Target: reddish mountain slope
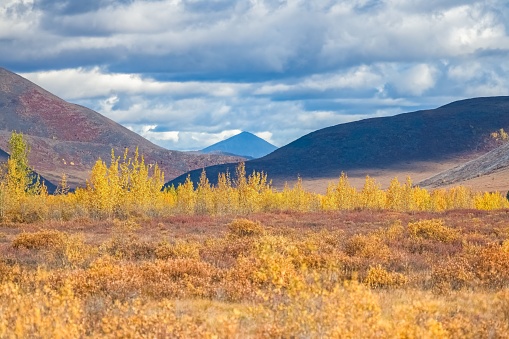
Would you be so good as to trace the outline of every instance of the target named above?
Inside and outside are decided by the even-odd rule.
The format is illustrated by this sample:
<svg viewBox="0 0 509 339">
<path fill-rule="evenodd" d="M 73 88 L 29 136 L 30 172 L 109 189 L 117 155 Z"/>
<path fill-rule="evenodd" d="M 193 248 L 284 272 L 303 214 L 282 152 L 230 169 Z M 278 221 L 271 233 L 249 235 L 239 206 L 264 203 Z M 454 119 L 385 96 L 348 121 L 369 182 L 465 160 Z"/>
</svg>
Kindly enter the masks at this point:
<svg viewBox="0 0 509 339">
<path fill-rule="evenodd" d="M 75 186 L 84 184 L 91 168 L 98 157 L 109 160 L 112 147 L 120 156 L 126 147 L 133 150 L 138 147 L 148 163 L 158 163 L 165 173 L 166 178 L 170 179 L 190 170 L 215 164 L 240 160 L 242 158 L 216 155 L 199 155 L 167 150 L 152 143 L 135 133 L 96 112 L 84 107 L 66 102 L 16 74 L 0 68 L 0 148 L 6 152 L 8 139 L 12 130 L 23 133 L 31 147 L 30 162 L 34 169 L 50 181 L 57 182 L 63 173 L 68 174 L 70 183 Z"/>
</svg>

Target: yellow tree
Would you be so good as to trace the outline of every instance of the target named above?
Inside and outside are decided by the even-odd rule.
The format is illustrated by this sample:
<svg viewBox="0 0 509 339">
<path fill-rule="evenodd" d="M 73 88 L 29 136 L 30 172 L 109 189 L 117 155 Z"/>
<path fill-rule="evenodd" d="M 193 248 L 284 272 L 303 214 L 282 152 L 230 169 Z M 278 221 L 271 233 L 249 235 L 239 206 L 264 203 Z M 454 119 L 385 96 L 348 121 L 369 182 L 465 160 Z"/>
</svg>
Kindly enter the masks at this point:
<svg viewBox="0 0 509 339">
<path fill-rule="evenodd" d="M 3 219 L 7 213 L 13 213 L 16 208 L 19 211 L 22 201 L 26 200 L 26 197 L 31 196 L 40 195 L 43 200 L 47 195 L 46 187 L 40 183 L 40 179 L 33 171 L 28 162 L 28 156 L 30 152 L 30 147 L 24 139 L 23 134 L 12 131 L 9 143 L 9 158 L 7 162 L 3 179 L 0 185 L 0 215 Z"/>
<path fill-rule="evenodd" d="M 89 195 L 88 203 L 92 213 L 97 216 L 106 215 L 111 218 L 113 211 L 114 200 L 111 195 L 111 189 L 108 180 L 108 166 L 99 158 L 94 165 L 90 174 L 90 178 L 87 182 L 87 191 Z"/>
<path fill-rule="evenodd" d="M 213 193 L 211 185 L 206 175 L 205 169 L 203 169 L 200 178 L 196 192 L 197 197 L 196 198 L 196 203 L 195 210 L 197 214 L 214 214 L 214 208 Z"/>
<path fill-rule="evenodd" d="M 37 194 L 41 193 L 42 186 L 38 176 L 37 177 L 28 163 L 28 156 L 30 152 L 30 148 L 24 139 L 22 133 L 17 133 L 13 130 L 9 142 L 9 149 L 10 153 L 7 168 L 7 183 L 9 187 L 13 189 L 13 192 L 22 192 L 30 194 Z"/>
<path fill-rule="evenodd" d="M 218 173 L 218 179 L 217 186 L 213 188 L 214 198 L 214 210 L 219 214 L 228 214 L 237 209 L 238 202 L 236 198 L 236 190 L 232 186 L 232 182 L 230 174 L 227 170 L 226 173 Z"/>
<path fill-rule="evenodd" d="M 245 164 L 246 163 L 242 162 L 237 165 L 236 170 L 234 183 L 235 187 L 238 197 L 238 204 L 240 213 L 246 213 L 250 212 L 250 188 L 248 184 L 246 176 Z"/>
<path fill-rule="evenodd" d="M 397 178 L 398 177 L 394 177 L 391 181 L 389 186 L 386 192 L 386 208 L 393 210 L 402 210 L 404 204 L 403 200 L 404 196 L 404 189 Z"/>
<path fill-rule="evenodd" d="M 368 209 L 380 209 L 384 208 L 385 204 L 385 191 L 381 190 L 380 186 L 372 177 L 366 176 L 365 183 L 362 190 L 360 194 L 361 206 Z"/>
<path fill-rule="evenodd" d="M 322 202 L 322 207 L 326 210 L 334 210 L 338 209 L 345 210 L 350 210 L 356 208 L 357 194 L 357 190 L 349 184 L 347 175 L 343 172 L 342 172 L 338 182 L 336 185 L 330 184 L 327 189 L 327 192 Z"/>
<path fill-rule="evenodd" d="M 194 185 L 189 175 L 188 176 L 184 184 L 179 185 L 176 190 L 177 194 L 177 209 L 180 214 L 190 215 L 194 214 L 196 201 L 196 193 L 194 189 Z"/>
</svg>

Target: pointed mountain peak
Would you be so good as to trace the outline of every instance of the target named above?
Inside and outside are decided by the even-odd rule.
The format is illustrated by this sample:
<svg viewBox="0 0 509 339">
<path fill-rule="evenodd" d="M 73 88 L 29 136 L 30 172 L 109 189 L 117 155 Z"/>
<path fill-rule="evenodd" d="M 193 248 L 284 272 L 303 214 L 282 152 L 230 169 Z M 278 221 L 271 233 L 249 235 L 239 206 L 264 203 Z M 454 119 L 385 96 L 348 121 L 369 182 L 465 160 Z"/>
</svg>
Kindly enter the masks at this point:
<svg viewBox="0 0 509 339">
<path fill-rule="evenodd" d="M 203 153 L 223 153 L 237 155 L 250 158 L 260 158 L 272 152 L 278 148 L 261 138 L 249 132 L 244 131 L 227 139 L 212 145 L 200 151 Z"/>
</svg>

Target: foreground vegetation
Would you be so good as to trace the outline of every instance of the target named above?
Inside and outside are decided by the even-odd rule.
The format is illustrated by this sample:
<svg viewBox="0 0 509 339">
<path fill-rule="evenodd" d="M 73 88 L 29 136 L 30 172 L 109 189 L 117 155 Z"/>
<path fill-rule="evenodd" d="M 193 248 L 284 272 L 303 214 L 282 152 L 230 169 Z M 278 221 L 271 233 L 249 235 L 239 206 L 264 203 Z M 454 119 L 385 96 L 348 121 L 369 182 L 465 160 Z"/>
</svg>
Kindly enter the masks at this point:
<svg viewBox="0 0 509 339">
<path fill-rule="evenodd" d="M 163 176 L 155 166 L 150 167 L 135 153 L 134 158 L 112 156 L 110 164 L 98 161 L 85 188 L 69 193 L 64 177 L 56 195 L 50 195 L 32 174 L 26 160 L 27 148 L 20 136 L 13 133 L 10 158 L 0 184 L 0 337 L 25 338 L 109 337 L 114 338 L 165 337 L 296 337 L 451 338 L 509 338 L 509 217 L 507 200 L 498 193 L 473 193 L 462 187 L 445 190 L 428 191 L 394 179 L 389 188 L 383 191 L 370 177 L 361 191 L 354 190 L 344 175 L 322 195 L 305 192 L 300 183 L 279 192 L 272 189 L 263 172 L 246 175 L 242 163 L 231 179 L 229 174 L 220 175 L 218 186 L 211 186 L 204 175 L 196 188 L 190 181 L 179 187 L 161 191 Z"/>
<path fill-rule="evenodd" d="M 419 213 L 344 211 L 340 212 L 256 214 L 246 219 L 229 217 L 179 216 L 155 219 L 98 222 L 89 220 L 22 225 L 1 228 L 0 255 L 0 337 L 41 337 L 45 338 L 94 337 L 328 337 L 477 338 L 481 337 L 504 338 L 509 332 L 509 215 L 505 212 L 458 211 L 447 213 Z"/>
</svg>

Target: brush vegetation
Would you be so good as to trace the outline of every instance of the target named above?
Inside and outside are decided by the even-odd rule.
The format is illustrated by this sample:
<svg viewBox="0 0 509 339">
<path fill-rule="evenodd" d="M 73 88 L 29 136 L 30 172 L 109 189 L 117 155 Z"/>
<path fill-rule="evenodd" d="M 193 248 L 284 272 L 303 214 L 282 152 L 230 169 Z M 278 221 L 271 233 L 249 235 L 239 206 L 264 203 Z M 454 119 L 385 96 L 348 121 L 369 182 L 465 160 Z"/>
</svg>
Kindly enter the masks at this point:
<svg viewBox="0 0 509 339">
<path fill-rule="evenodd" d="M 135 338 L 140 337 L 278 337 L 475 338 L 482 337 L 505 338 L 509 332 L 509 223 L 507 199 L 498 193 L 474 193 L 463 187 L 430 191 L 412 185 L 411 180 L 401 183 L 395 178 L 385 191 L 369 176 L 362 190 L 352 188 L 345 174 L 322 195 L 305 192 L 300 179 L 295 186 L 275 191 L 264 173 L 246 174 L 242 163 L 233 175 L 221 173 L 217 186 L 209 185 L 204 172 L 197 187 L 189 180 L 179 187 L 161 190 L 165 178 L 156 165 L 147 165 L 137 152 L 119 157 L 112 153 L 109 165 L 100 159 L 94 167 L 87 186 L 70 193 L 64 175 L 57 194 L 49 195 L 25 161 L 29 152 L 11 150 L 11 156 L 3 172 L 0 192 L 0 337 L 70 338 L 77 337 Z M 27 150 L 22 137 L 14 132 L 11 146 Z"/>
</svg>

